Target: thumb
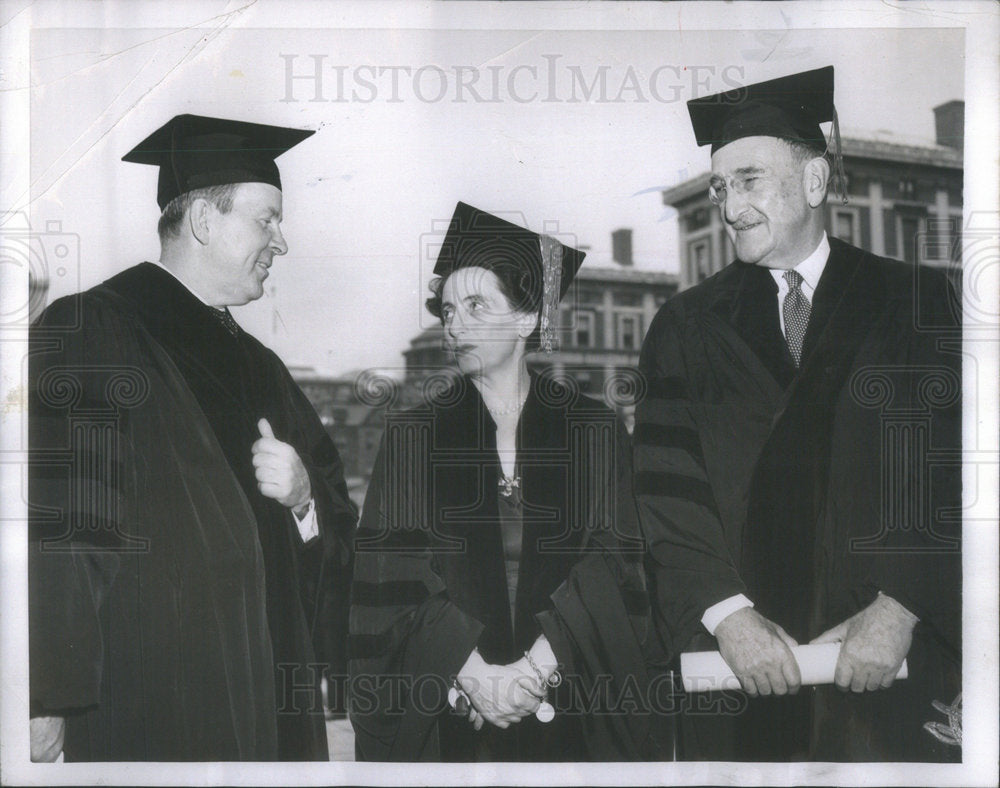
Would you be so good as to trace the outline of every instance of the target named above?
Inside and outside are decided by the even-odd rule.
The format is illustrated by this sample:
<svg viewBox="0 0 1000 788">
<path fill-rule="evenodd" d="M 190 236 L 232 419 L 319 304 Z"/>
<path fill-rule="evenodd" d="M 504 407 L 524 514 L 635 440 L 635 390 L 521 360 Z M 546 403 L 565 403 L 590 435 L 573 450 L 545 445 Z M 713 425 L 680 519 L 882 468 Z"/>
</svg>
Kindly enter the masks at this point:
<svg viewBox="0 0 1000 788">
<path fill-rule="evenodd" d="M 261 437 L 268 438 L 273 438 L 275 437 L 272 429 L 267 419 L 262 417 L 258 422 L 258 427 Z"/>
<path fill-rule="evenodd" d="M 813 644 L 830 643 L 841 642 L 845 639 L 847 631 L 847 622 L 843 622 L 829 629 L 809 642 Z"/>
<path fill-rule="evenodd" d="M 790 649 L 794 648 L 798 646 L 798 642 L 791 636 L 779 625 L 775 624 L 775 628 L 779 637 L 786 646 Z"/>
</svg>

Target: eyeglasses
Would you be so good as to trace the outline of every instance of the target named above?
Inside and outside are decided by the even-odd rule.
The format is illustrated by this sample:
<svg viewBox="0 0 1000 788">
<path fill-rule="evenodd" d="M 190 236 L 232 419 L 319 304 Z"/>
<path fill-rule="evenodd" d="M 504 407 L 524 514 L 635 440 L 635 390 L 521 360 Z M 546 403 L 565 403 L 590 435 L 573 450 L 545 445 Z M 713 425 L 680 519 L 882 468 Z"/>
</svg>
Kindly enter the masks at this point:
<svg viewBox="0 0 1000 788">
<path fill-rule="evenodd" d="M 711 203 L 718 206 L 723 204 L 727 198 L 727 190 L 731 188 L 737 195 L 743 195 L 754 192 L 755 189 L 767 181 L 769 177 L 758 174 L 750 174 L 727 179 L 716 177 L 709 183 L 709 199 Z"/>
</svg>

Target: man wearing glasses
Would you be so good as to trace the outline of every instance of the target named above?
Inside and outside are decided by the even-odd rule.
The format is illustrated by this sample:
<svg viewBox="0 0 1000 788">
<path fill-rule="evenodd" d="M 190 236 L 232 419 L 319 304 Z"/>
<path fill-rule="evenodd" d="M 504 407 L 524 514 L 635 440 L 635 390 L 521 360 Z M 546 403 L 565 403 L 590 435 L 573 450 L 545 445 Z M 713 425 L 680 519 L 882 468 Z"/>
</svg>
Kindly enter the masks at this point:
<svg viewBox="0 0 1000 788">
<path fill-rule="evenodd" d="M 651 326 L 640 355 L 649 393 L 636 412 L 636 491 L 647 540 L 659 628 L 673 653 L 718 649 L 740 682 L 742 693 L 722 693 L 680 719 L 682 758 L 702 760 L 943 761 L 960 759 L 960 750 L 931 737 L 922 724 L 936 716 L 933 700 L 950 702 L 961 688 L 960 460 L 960 317 L 945 276 L 916 266 L 873 256 L 825 234 L 827 192 L 832 172 L 845 189 L 833 92 L 832 66 L 688 102 L 698 145 L 712 144 L 710 199 L 718 207 L 738 259 L 719 273 L 666 303 Z M 841 643 L 833 685 L 805 687 L 792 647 L 811 642 Z M 832 165 L 820 123 L 831 121 L 836 142 Z M 905 658 L 910 678 L 894 680 Z M 931 451 L 950 460 L 931 463 Z"/>
</svg>

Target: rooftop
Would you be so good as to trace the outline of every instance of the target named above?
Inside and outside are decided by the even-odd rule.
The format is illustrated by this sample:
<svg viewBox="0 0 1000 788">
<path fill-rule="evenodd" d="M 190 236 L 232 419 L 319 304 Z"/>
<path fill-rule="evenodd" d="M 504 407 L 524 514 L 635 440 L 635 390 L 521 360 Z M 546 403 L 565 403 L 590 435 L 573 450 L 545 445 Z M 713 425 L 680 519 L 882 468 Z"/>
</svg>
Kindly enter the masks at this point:
<svg viewBox="0 0 1000 788">
<path fill-rule="evenodd" d="M 588 267 L 585 262 L 576 275 L 576 281 L 623 282 L 645 284 L 660 284 L 664 285 L 675 284 L 679 282 L 679 277 L 675 274 L 661 270 L 637 269 L 622 266 L 606 267 Z"/>
</svg>

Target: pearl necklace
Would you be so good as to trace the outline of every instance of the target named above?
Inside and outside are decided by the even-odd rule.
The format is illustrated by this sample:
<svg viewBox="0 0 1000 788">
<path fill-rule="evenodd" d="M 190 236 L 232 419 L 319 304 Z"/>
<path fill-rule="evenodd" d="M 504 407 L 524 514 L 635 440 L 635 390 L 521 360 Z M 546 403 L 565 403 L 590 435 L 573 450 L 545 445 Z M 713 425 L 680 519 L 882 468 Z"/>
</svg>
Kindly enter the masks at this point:
<svg viewBox="0 0 1000 788">
<path fill-rule="evenodd" d="M 495 407 L 491 407 L 488 403 L 487 407 L 493 417 L 511 415 L 520 412 L 526 400 L 527 392 L 525 395 L 514 401 L 508 401 L 506 404 Z"/>
<path fill-rule="evenodd" d="M 518 400 L 494 408 L 486 405 L 495 422 L 500 417 L 519 413 L 523 407 L 527 397 L 527 390 Z M 520 475 L 509 477 L 501 470 L 498 482 L 499 492 L 503 497 L 508 498 L 512 496 L 515 488 L 520 488 Z"/>
</svg>

